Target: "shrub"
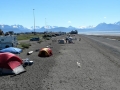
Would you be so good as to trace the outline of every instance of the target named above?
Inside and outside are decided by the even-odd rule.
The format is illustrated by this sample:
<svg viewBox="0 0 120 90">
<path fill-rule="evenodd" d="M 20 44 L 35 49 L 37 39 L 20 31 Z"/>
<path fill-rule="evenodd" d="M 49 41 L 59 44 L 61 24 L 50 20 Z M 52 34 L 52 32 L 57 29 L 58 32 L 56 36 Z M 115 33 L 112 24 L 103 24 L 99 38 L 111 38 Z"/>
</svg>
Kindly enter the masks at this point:
<svg viewBox="0 0 120 90">
<path fill-rule="evenodd" d="M 47 37 L 43 39 L 47 40 L 51 40 L 50 39 L 49 37 Z"/>
<path fill-rule="evenodd" d="M 40 43 L 44 41 L 42 39 L 37 42 L 38 43 Z"/>
<path fill-rule="evenodd" d="M 27 43 L 22 43 L 20 44 L 22 48 L 29 48 L 30 45 L 31 47 L 31 44 Z"/>
</svg>

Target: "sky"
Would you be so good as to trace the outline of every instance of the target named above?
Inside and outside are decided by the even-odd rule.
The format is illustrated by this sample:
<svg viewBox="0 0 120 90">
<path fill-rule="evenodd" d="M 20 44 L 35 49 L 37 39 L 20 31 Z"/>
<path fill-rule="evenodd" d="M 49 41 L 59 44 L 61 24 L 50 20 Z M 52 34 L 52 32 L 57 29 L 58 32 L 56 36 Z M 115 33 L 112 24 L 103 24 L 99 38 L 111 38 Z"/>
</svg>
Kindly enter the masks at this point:
<svg viewBox="0 0 120 90">
<path fill-rule="evenodd" d="M 0 0 L 0 24 L 15 25 L 22 25 L 25 27 L 29 28 L 33 26 L 34 26 L 34 19 L 35 21 L 35 26 L 40 26 L 40 27 L 49 25 L 52 26 L 66 27 L 70 26 L 77 27 L 95 26 L 99 24 L 104 22 L 107 23 L 114 23 L 120 21 L 120 0 Z"/>
</svg>

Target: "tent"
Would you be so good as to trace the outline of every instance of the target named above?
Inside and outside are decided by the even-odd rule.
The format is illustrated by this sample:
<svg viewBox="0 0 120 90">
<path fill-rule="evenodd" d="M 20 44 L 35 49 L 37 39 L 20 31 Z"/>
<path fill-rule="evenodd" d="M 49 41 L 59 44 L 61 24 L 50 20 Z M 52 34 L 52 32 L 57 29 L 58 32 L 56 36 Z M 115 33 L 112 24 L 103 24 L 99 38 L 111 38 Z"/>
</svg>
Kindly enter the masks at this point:
<svg viewBox="0 0 120 90">
<path fill-rule="evenodd" d="M 9 52 L 15 54 L 20 54 L 22 51 L 22 49 L 13 47 L 8 47 L 10 48 L 7 48 L 0 50 L 0 53 Z"/>
<path fill-rule="evenodd" d="M 63 39 L 61 39 L 59 40 L 58 41 L 59 44 L 64 44 L 65 42 L 65 40 Z"/>
<path fill-rule="evenodd" d="M 52 50 L 49 48 L 42 48 L 39 52 L 38 56 L 41 57 L 48 57 L 52 55 Z"/>
<path fill-rule="evenodd" d="M 73 43 L 73 38 L 71 37 L 68 38 L 68 43 Z"/>
<path fill-rule="evenodd" d="M 69 37 L 69 39 L 73 40 L 73 37 Z"/>
<path fill-rule="evenodd" d="M 6 52 L 7 53 L 0 53 L 0 72 L 3 74 L 14 74 L 12 73 L 17 74 L 18 74 L 25 71 L 25 70 L 22 65 L 23 63 L 23 62 L 19 57 L 14 54 Z"/>
</svg>

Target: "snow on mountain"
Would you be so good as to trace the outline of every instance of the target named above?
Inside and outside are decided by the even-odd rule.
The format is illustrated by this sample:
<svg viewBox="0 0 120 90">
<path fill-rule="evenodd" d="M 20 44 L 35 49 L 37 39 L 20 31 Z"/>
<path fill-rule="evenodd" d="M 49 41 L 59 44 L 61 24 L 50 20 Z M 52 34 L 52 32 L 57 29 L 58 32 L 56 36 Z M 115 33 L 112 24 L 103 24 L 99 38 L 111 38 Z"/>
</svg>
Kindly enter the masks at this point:
<svg viewBox="0 0 120 90">
<path fill-rule="evenodd" d="M 114 24 L 101 23 L 96 26 L 91 26 L 93 25 L 89 26 L 82 26 L 76 27 L 70 26 L 66 27 L 52 26 L 49 25 L 45 26 L 35 26 L 35 31 L 37 32 L 52 31 L 56 31 L 54 32 L 60 31 L 64 31 L 68 32 L 72 30 L 102 30 L 100 31 L 109 30 L 120 30 L 120 20 L 119 22 L 115 22 Z M 32 28 L 27 28 L 21 25 L 10 25 L 0 24 L 0 29 L 1 29 L 5 32 L 9 31 L 20 32 L 29 32 L 34 31 L 34 26 L 30 27 Z"/>
<path fill-rule="evenodd" d="M 87 27 L 85 26 L 80 26 L 76 28 L 80 29 L 85 29 Z"/>
<path fill-rule="evenodd" d="M 81 26 L 77 27 L 77 29 L 91 29 L 95 27 L 96 26 Z"/>
<path fill-rule="evenodd" d="M 57 26 L 52 26 L 48 25 L 43 27 L 46 29 L 51 29 L 59 27 Z"/>
</svg>

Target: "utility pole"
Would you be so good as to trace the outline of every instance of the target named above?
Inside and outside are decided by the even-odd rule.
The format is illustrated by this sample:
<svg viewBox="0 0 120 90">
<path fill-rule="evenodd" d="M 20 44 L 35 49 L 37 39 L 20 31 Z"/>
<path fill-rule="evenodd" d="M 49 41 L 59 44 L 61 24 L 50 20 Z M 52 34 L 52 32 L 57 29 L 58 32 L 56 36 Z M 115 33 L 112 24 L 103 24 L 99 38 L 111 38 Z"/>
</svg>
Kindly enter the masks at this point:
<svg viewBox="0 0 120 90">
<path fill-rule="evenodd" d="M 46 17 L 45 20 L 45 30 L 47 33 L 46 28 Z"/>
<path fill-rule="evenodd" d="M 34 36 L 35 34 L 35 17 L 34 10 L 36 9 L 33 9 L 33 13 L 34 21 Z"/>
</svg>

